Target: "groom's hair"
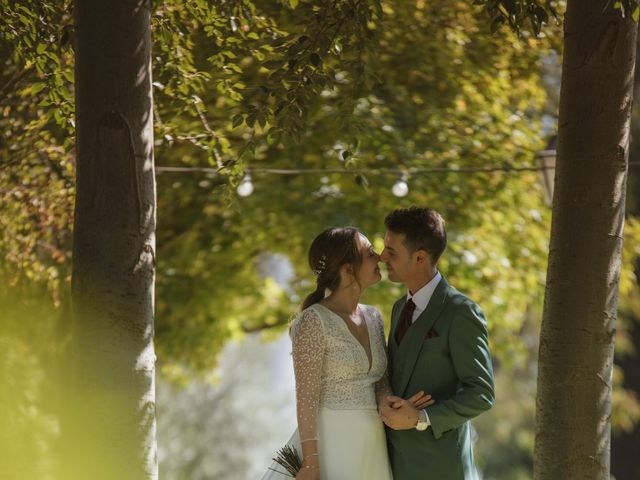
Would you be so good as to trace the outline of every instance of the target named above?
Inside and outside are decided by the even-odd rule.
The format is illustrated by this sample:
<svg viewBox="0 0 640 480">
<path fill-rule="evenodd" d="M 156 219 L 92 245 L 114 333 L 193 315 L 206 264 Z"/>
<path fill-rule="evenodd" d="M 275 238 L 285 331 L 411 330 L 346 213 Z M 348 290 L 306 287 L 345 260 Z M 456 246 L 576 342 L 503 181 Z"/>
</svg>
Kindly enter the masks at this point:
<svg viewBox="0 0 640 480">
<path fill-rule="evenodd" d="M 385 219 L 385 225 L 388 231 L 398 234 L 405 234 L 404 244 L 408 249 L 412 253 L 418 250 L 425 250 L 430 256 L 431 262 L 435 265 L 446 248 L 447 240 L 444 220 L 438 212 L 429 208 L 423 208 L 412 206 L 410 208 L 402 209 L 397 209 L 389 213 Z"/>
</svg>

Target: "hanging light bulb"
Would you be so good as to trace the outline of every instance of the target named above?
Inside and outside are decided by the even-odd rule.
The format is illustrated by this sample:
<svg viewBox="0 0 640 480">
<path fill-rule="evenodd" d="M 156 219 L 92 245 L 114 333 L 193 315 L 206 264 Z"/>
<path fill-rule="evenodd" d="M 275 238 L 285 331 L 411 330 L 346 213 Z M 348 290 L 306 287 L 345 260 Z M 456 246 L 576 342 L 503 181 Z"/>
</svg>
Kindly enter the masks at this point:
<svg viewBox="0 0 640 480">
<path fill-rule="evenodd" d="M 392 190 L 393 195 L 397 197 L 404 197 L 409 193 L 409 188 L 407 183 L 408 177 L 406 173 L 403 173 L 398 181 L 393 185 Z"/>
<path fill-rule="evenodd" d="M 244 177 L 240 183 L 237 188 L 237 192 L 239 196 L 244 197 L 250 196 L 254 190 L 254 186 L 252 182 L 251 177 L 249 173 L 245 173 Z"/>
</svg>

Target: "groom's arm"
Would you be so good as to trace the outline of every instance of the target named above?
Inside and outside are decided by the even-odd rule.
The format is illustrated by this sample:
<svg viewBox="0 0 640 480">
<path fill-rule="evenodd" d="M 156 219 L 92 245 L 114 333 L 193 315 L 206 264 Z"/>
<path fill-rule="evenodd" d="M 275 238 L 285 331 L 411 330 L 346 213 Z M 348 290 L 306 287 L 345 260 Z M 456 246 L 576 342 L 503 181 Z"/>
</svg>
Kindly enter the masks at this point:
<svg viewBox="0 0 640 480">
<path fill-rule="evenodd" d="M 459 386 L 455 394 L 451 397 L 436 404 L 426 408 L 432 430 L 436 440 L 446 432 L 459 426 L 492 407 L 495 400 L 492 363 L 488 342 L 487 322 L 483 313 L 477 305 L 470 302 L 459 306 L 452 323 L 449 335 L 449 344 L 454 370 L 458 378 Z"/>
</svg>

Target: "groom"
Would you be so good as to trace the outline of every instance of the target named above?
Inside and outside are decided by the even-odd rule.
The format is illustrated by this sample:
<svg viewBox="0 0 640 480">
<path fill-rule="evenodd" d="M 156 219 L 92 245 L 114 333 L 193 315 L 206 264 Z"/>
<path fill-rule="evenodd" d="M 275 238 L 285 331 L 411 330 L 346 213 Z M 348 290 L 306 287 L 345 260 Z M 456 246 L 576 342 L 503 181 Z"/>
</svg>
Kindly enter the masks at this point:
<svg viewBox="0 0 640 480">
<path fill-rule="evenodd" d="M 393 211 L 385 219 L 386 232 L 381 260 L 386 263 L 390 280 L 403 283 L 409 292 L 394 304 L 388 342 L 391 385 L 396 396 L 388 396 L 379 413 L 387 426 L 390 460 L 395 480 L 476 480 L 478 476 L 475 468 L 471 443 L 470 420 L 493 406 L 494 400 L 493 372 L 488 342 L 487 323 L 481 308 L 448 284 L 437 268 L 437 263 L 446 246 L 446 233 L 442 216 L 432 209 L 412 207 Z M 430 394 L 436 403 L 419 411 L 403 398 L 421 390 Z"/>
</svg>

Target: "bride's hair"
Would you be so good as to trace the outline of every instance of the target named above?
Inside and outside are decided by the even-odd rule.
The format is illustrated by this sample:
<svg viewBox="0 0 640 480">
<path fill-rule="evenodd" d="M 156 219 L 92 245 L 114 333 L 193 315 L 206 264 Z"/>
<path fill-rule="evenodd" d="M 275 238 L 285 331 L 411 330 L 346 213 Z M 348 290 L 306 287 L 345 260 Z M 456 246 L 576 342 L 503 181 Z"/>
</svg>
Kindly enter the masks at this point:
<svg viewBox="0 0 640 480">
<path fill-rule="evenodd" d="M 326 230 L 319 234 L 312 242 L 308 254 L 309 266 L 316 276 L 316 290 L 310 293 L 302 303 L 301 310 L 305 309 L 311 305 L 317 303 L 325 297 L 325 290 L 335 291 L 340 283 L 340 268 L 346 264 L 350 264 L 354 269 L 354 274 L 358 271 L 362 263 L 362 257 L 358 247 L 358 236 L 360 232 L 356 227 L 334 227 Z"/>
</svg>

